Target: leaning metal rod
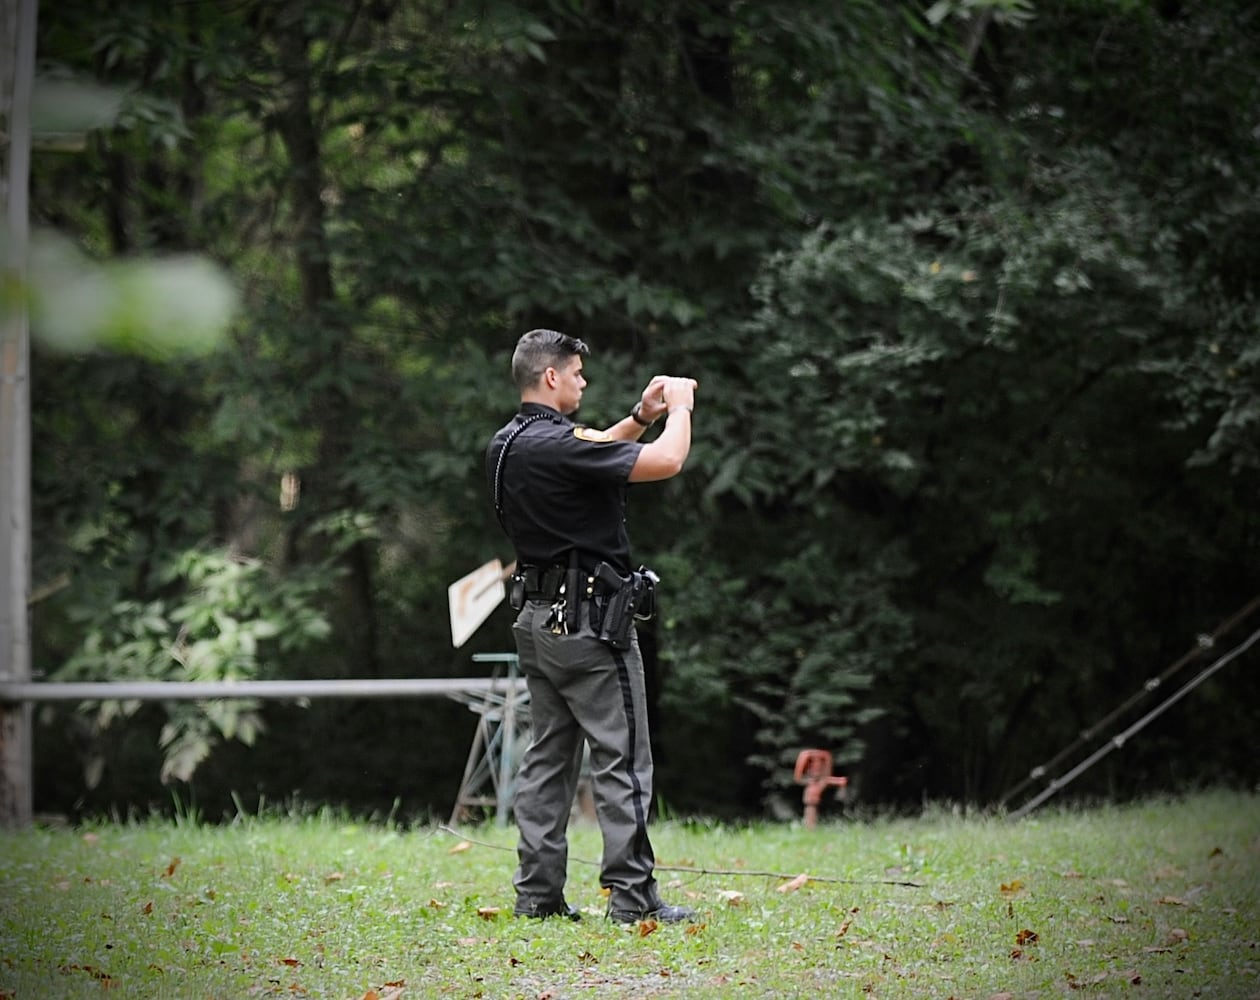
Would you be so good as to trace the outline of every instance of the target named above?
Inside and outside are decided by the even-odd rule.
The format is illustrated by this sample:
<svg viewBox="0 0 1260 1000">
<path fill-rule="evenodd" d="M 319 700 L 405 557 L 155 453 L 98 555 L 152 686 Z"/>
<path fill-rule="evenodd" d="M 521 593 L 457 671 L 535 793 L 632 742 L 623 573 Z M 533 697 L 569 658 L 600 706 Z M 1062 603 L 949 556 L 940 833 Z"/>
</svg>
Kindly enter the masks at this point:
<svg viewBox="0 0 1260 1000">
<path fill-rule="evenodd" d="M 1126 741 L 1200 684 L 1218 671 L 1229 662 L 1246 651 L 1260 639 L 1260 630 L 1256 630 L 1242 643 L 1220 658 L 1145 716 L 1096 751 L 1061 778 L 1052 780 L 1047 788 L 1019 809 L 1010 815 L 1010 819 L 1017 820 L 1025 816 L 1044 801 L 1064 787 L 1099 760 L 1113 750 L 1122 748 Z"/>
<path fill-rule="evenodd" d="M 1002 795 L 998 802 L 999 807 L 1020 795 L 1026 787 L 1057 768 L 1059 764 L 1074 754 L 1080 745 L 1094 739 L 1096 735 L 1109 729 L 1115 721 L 1123 716 L 1193 660 L 1200 658 L 1231 630 L 1260 608 L 1259 595 L 1218 627 L 1214 633 L 1199 637 L 1196 646 L 1181 657 L 1156 677 L 1147 680 L 1141 689 L 1108 714 L 1082 731 L 1075 741 L 1048 761 L 1035 767 L 1019 782 Z"/>
</svg>

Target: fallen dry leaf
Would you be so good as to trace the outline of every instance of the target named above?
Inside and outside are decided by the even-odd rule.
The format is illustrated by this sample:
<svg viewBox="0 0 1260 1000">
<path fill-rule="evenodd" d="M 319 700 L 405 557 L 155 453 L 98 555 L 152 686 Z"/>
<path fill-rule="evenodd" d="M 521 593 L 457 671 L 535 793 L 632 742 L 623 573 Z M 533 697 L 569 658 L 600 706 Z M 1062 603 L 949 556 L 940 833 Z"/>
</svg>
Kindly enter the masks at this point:
<svg viewBox="0 0 1260 1000">
<path fill-rule="evenodd" d="M 279 960 L 281 964 L 291 967 L 300 967 L 302 963 L 299 959 L 288 957 L 290 958 L 284 958 Z"/>
<path fill-rule="evenodd" d="M 501 912 L 501 907 L 494 907 L 489 906 L 485 907 L 479 907 L 476 912 L 478 916 L 485 920 L 492 920 L 497 919 Z"/>
<path fill-rule="evenodd" d="M 72 972 L 82 972 L 98 982 L 103 990 L 113 989 L 121 983 L 108 973 L 93 966 L 83 966 L 75 964 L 60 967 L 58 971 L 64 974 Z"/>
<path fill-rule="evenodd" d="M 991 995 L 987 1000 L 1014 1000 L 1014 994 L 1009 992 L 1002 992 Z"/>
<path fill-rule="evenodd" d="M 1008 895 L 1017 893 L 1024 888 L 1024 883 L 1019 879 L 1014 879 L 1009 883 L 1002 883 L 1000 886 L 1001 893 Z"/>
<path fill-rule="evenodd" d="M 738 906 L 743 904 L 745 900 L 744 893 L 734 890 L 720 890 L 717 895 L 731 906 Z"/>
<path fill-rule="evenodd" d="M 640 921 L 637 923 L 637 932 L 639 937 L 645 937 L 651 934 L 657 930 L 659 925 L 655 920 L 649 919 Z"/>
<path fill-rule="evenodd" d="M 324 876 L 324 880 L 325 884 L 330 884 L 344 879 L 345 877 L 343 873 L 339 872 L 332 872 Z"/>
<path fill-rule="evenodd" d="M 808 883 L 809 877 L 807 873 L 801 873 L 790 881 L 778 887 L 777 891 L 781 893 L 788 893 L 797 891 Z"/>
<path fill-rule="evenodd" d="M 171 861 L 163 873 L 161 877 L 166 878 L 171 878 L 179 866 L 182 860 L 179 856 L 175 856 Z"/>
<path fill-rule="evenodd" d="M 380 1000 L 396 1000 L 403 995 L 406 985 L 406 980 L 399 980 L 386 983 L 380 992 L 381 993 Z"/>
<path fill-rule="evenodd" d="M 1156 900 L 1158 904 L 1178 906 L 1183 906 L 1187 905 L 1186 901 L 1178 897 L 1165 895 Z"/>
<path fill-rule="evenodd" d="M 428 901 L 427 906 L 432 909 L 441 909 L 445 908 L 447 904 L 434 898 L 432 898 Z"/>
<path fill-rule="evenodd" d="M 1165 944 L 1171 946 L 1188 941 L 1189 935 L 1185 929 L 1175 927 L 1170 929 L 1165 938 Z"/>
<path fill-rule="evenodd" d="M 454 854 L 461 853 L 470 850 L 473 845 L 468 841 L 465 840 L 458 843 L 449 849 L 448 854 Z"/>
<path fill-rule="evenodd" d="M 1016 944 L 1020 946 L 1036 946 L 1039 942 L 1039 935 L 1034 931 L 1027 929 L 1021 929 L 1016 936 Z"/>
</svg>

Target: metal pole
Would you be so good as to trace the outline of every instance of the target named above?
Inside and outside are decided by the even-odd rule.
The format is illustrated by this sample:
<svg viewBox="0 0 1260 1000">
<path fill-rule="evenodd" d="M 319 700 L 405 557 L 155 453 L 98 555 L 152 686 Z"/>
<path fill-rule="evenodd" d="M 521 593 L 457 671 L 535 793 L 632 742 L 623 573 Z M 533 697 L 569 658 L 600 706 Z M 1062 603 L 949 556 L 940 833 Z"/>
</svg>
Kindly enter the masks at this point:
<svg viewBox="0 0 1260 1000">
<path fill-rule="evenodd" d="M 514 655 L 508 663 L 507 675 L 512 684 L 512 692 L 505 698 L 501 723 L 501 730 L 498 792 L 496 804 L 496 820 L 498 827 L 506 826 L 508 814 L 512 807 L 513 791 L 513 776 L 515 772 L 516 743 L 515 738 L 517 700 L 523 692 L 524 681 L 518 677 L 518 659 Z"/>
<path fill-rule="evenodd" d="M 1130 738 L 1234 659 L 1245 652 L 1260 640 L 1260 629 L 1228 653 L 1221 657 L 1171 696 L 1124 731 L 1116 736 L 1063 776 L 1052 781 L 1048 787 L 1009 816 L 1012 821 L 1021 819 L 1114 750 L 1123 748 Z"/>
<path fill-rule="evenodd" d="M 30 107 L 35 65 L 37 0 L 4 0 L 0 32 L 0 114 L 7 139 L 0 193 L 4 206 L 4 251 L 0 279 L 8 293 L 9 304 L 0 317 L 0 524 L 0 681 L 23 682 L 31 679 L 29 599 L 31 575 L 30 502 L 30 402 L 28 318 L 24 299 L 29 228 L 28 198 L 31 149 Z M 30 704 L 0 705 L 0 827 L 27 826 L 32 820 L 32 709 Z"/>
<path fill-rule="evenodd" d="M 486 748 L 488 769 L 498 768 L 496 787 L 496 822 L 499 827 L 506 826 L 513 802 L 513 780 L 516 769 L 516 742 L 517 710 L 519 704 L 523 703 L 528 694 L 526 681 L 519 676 L 519 656 L 513 653 L 496 653 L 492 654 L 474 654 L 473 662 L 498 662 L 506 664 L 506 674 L 509 685 L 509 692 L 504 700 L 499 726 L 498 743 L 499 759 L 496 766 L 488 744 Z"/>
<path fill-rule="evenodd" d="M 1217 642 L 1254 613 L 1260 610 L 1260 597 L 1256 597 L 1224 622 L 1212 634 L 1199 635 L 1195 646 L 1157 676 L 1147 680 L 1139 690 L 1106 715 L 1083 730 L 1071 745 L 1059 751 L 1051 760 L 1036 766 L 1022 779 L 1002 795 L 997 804 L 1000 808 L 1018 796 L 1030 785 L 1049 775 L 1054 781 L 1052 773 L 1063 762 L 1074 756 L 1079 747 L 1092 741 L 1160 687 L 1188 664 L 1216 647 Z"/>
<path fill-rule="evenodd" d="M 0 682 L 0 703 L 88 701 L 203 701 L 221 699 L 260 699 L 301 701 L 318 698 L 380 698 L 469 695 L 499 693 L 509 696 L 525 691 L 525 683 L 521 678 L 412 678 L 293 680 L 61 682 Z"/>
</svg>

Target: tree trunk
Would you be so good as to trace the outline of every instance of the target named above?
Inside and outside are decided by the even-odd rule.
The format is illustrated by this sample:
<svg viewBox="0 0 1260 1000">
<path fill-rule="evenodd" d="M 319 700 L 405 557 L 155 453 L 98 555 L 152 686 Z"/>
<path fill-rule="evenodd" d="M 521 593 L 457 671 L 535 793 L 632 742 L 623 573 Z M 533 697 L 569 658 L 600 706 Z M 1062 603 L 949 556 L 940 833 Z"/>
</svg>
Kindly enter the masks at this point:
<svg viewBox="0 0 1260 1000">
<path fill-rule="evenodd" d="M 306 332 L 308 349 L 296 377 L 339 371 L 350 332 L 335 315 L 336 295 L 326 228 L 323 159 L 313 95 L 315 91 L 303 2 L 290 3 L 274 24 L 281 76 L 280 105 L 273 119 L 290 161 L 288 175 L 293 249 L 301 294 L 298 327 Z M 355 506 L 336 482 L 351 450 L 352 406 L 344 393 L 333 387 L 326 398 L 318 400 L 310 419 L 320 430 L 320 444 L 315 464 L 301 473 L 303 504 L 309 513 L 298 521 L 289 538 L 289 555 L 302 558 L 302 546 L 310 544 L 309 527 L 325 511 Z M 358 540 L 341 559 L 347 574 L 343 595 L 344 607 L 333 610 L 346 660 L 340 670 L 350 676 L 378 675 L 377 642 L 372 580 L 373 556 L 366 543 Z"/>
</svg>

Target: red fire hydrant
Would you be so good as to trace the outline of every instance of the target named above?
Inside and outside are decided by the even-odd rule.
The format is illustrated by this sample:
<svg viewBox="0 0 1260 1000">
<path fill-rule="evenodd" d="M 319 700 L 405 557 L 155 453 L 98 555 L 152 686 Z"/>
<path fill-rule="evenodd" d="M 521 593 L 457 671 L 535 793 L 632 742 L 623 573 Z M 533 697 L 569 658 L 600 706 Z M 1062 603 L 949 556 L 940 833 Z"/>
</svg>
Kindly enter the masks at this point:
<svg viewBox="0 0 1260 1000">
<path fill-rule="evenodd" d="M 831 753 L 820 749 L 808 749 L 801 752 L 798 756 L 795 768 L 794 779 L 797 784 L 804 785 L 803 799 L 804 807 L 804 825 L 811 829 L 816 826 L 818 806 L 826 789 L 830 787 L 837 787 L 837 798 L 841 801 L 845 800 L 847 792 L 847 776 L 832 775 L 833 761 Z"/>
</svg>

